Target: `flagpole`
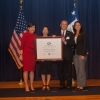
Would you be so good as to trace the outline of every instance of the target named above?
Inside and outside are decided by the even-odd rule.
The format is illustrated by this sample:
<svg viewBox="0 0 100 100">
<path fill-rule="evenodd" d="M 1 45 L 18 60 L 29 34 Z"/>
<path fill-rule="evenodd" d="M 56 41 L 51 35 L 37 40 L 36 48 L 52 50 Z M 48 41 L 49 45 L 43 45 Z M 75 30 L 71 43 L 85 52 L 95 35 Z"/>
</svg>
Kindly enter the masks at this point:
<svg viewBox="0 0 100 100">
<path fill-rule="evenodd" d="M 76 0 L 74 0 L 74 7 L 76 7 Z"/>
<path fill-rule="evenodd" d="M 20 69 L 20 80 L 19 84 L 22 85 L 23 83 L 22 78 L 23 74 L 22 67 Z M 22 11 L 22 6 L 23 0 L 20 0 L 20 8 Z"/>
<path fill-rule="evenodd" d="M 23 0 L 20 0 L 20 9 L 22 9 Z"/>
<path fill-rule="evenodd" d="M 75 85 L 74 74 L 74 62 L 72 62 L 72 85 L 74 86 Z M 74 0 L 74 6 L 76 9 L 76 0 Z"/>
</svg>

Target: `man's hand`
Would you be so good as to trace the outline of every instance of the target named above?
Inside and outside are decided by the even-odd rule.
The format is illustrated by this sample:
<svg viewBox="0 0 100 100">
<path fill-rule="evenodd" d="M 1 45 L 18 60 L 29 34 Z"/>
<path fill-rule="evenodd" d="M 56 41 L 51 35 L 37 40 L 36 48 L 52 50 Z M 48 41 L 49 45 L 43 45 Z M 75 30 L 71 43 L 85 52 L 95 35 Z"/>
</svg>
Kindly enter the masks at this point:
<svg viewBox="0 0 100 100">
<path fill-rule="evenodd" d="M 65 45 L 66 43 L 66 41 L 64 37 L 62 37 L 62 41 Z"/>
</svg>

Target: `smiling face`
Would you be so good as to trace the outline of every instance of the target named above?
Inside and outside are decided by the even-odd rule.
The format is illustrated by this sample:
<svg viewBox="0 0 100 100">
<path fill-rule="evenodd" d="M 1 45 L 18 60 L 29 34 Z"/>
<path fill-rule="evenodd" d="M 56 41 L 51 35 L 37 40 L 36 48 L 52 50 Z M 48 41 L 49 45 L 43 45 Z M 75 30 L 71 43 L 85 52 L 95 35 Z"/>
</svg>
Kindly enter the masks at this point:
<svg viewBox="0 0 100 100">
<path fill-rule="evenodd" d="M 78 22 L 76 22 L 74 28 L 75 26 L 76 31 L 80 31 L 81 27 L 81 24 Z"/>
<path fill-rule="evenodd" d="M 47 27 L 44 27 L 42 31 L 43 36 L 47 36 L 49 32 Z"/>
<path fill-rule="evenodd" d="M 30 33 L 34 33 L 35 31 L 35 26 L 31 26 L 33 27 L 28 27 L 28 29 Z"/>
<path fill-rule="evenodd" d="M 62 21 L 60 25 L 61 29 L 63 30 L 67 30 L 68 24 L 68 22 L 66 21 Z"/>
</svg>

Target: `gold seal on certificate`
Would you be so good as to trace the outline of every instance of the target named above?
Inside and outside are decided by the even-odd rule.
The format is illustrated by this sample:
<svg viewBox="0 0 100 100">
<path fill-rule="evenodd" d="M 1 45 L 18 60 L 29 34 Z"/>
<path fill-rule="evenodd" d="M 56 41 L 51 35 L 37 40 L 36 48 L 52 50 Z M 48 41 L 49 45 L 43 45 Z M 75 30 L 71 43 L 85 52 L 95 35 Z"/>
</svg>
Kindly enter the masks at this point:
<svg viewBox="0 0 100 100">
<path fill-rule="evenodd" d="M 63 59 L 62 50 L 63 48 L 62 43 L 61 36 L 57 36 L 54 38 L 49 36 L 47 37 L 37 36 L 36 39 L 36 59 L 39 60 L 62 60 Z"/>
</svg>

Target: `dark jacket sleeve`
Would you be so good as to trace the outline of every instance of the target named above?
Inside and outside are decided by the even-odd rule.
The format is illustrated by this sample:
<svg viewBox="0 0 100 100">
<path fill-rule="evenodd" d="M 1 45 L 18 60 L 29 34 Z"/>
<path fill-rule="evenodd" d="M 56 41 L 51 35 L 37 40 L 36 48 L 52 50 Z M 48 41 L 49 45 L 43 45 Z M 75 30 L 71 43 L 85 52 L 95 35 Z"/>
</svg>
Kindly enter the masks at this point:
<svg viewBox="0 0 100 100">
<path fill-rule="evenodd" d="M 82 56 L 85 56 L 86 54 L 87 41 L 86 33 L 81 34 L 83 35 L 83 47 L 82 52 Z"/>
</svg>

